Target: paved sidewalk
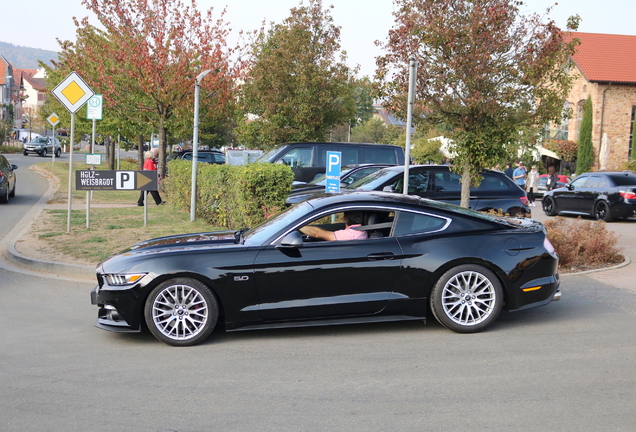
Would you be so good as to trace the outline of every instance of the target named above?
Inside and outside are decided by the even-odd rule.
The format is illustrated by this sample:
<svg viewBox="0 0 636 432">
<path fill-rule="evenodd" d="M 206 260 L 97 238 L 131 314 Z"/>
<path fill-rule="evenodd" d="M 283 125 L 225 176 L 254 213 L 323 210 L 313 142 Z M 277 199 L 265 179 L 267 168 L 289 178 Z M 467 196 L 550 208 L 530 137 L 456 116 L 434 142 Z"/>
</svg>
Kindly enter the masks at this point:
<svg viewBox="0 0 636 432">
<path fill-rule="evenodd" d="M 77 280 L 77 279 L 95 282 L 95 267 L 69 263 L 48 261 L 26 256 L 15 248 L 15 244 L 22 239 L 30 227 L 31 221 L 35 220 L 44 208 L 61 209 L 66 209 L 68 204 L 46 204 L 57 188 L 56 179 L 46 176 L 49 181 L 49 189 L 27 214 L 23 219 L 0 243 L 0 250 L 7 249 L 7 258 L 9 262 L 18 267 L 4 266 L 17 271 L 24 271 Z M 636 219 L 632 219 L 625 222 L 618 222 L 607 224 L 607 229 L 617 233 L 619 246 L 623 248 L 623 252 L 626 258 L 625 263 L 606 269 L 570 274 L 562 274 L 561 278 L 584 274 L 596 280 L 631 292 L 636 293 Z M 540 208 L 540 201 L 537 201 L 537 207 L 532 207 L 532 217 L 537 220 L 543 222 L 549 219 Z M 134 207 L 136 203 L 129 204 L 92 204 L 91 207 Z M 85 203 L 79 202 L 72 205 L 73 209 L 85 209 Z"/>
</svg>

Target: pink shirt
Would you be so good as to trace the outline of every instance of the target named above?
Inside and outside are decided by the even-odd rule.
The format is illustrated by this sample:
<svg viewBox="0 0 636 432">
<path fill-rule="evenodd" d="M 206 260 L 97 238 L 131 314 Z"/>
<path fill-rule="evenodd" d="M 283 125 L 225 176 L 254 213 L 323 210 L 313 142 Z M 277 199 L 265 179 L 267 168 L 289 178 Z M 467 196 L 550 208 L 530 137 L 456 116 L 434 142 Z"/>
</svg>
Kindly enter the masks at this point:
<svg viewBox="0 0 636 432">
<path fill-rule="evenodd" d="M 362 239 L 366 239 L 367 235 L 366 231 L 362 230 L 354 230 L 353 228 L 359 227 L 362 225 L 358 224 L 356 225 L 352 225 L 347 228 L 343 230 L 338 230 L 334 232 L 336 240 L 347 240 Z"/>
</svg>

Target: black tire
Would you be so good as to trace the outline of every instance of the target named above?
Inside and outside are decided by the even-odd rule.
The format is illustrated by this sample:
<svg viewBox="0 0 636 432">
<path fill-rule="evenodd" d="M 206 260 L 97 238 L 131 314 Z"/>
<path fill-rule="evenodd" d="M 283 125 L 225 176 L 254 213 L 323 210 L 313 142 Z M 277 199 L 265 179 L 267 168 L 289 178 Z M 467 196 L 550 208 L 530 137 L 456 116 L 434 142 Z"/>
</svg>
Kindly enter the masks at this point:
<svg viewBox="0 0 636 432">
<path fill-rule="evenodd" d="M 544 211 L 547 216 L 554 216 L 557 214 L 556 209 L 556 205 L 553 198 L 550 196 L 545 196 L 542 200 L 542 206 Z"/>
<path fill-rule="evenodd" d="M 597 220 L 601 220 L 606 222 L 610 222 L 614 219 L 611 212 L 609 205 L 604 201 L 599 201 L 595 204 L 594 211 L 594 215 Z"/>
<path fill-rule="evenodd" d="M 46 148 L 45 148 L 40 152 L 40 156 L 45 157 L 48 155 L 48 152 Z"/>
<path fill-rule="evenodd" d="M 4 204 L 8 203 L 9 199 L 9 194 L 8 185 L 3 195 L 0 195 L 0 203 Z"/>
<path fill-rule="evenodd" d="M 61 149 L 57 148 L 59 149 L 56 149 L 55 154 L 56 158 L 59 158 L 61 154 Z"/>
<path fill-rule="evenodd" d="M 431 292 L 430 301 L 431 311 L 438 322 L 449 329 L 461 333 L 473 333 L 483 330 L 496 320 L 501 310 L 503 302 L 503 291 L 500 282 L 493 272 L 479 265 L 466 264 L 458 266 L 449 270 L 441 276 Z"/>
<path fill-rule="evenodd" d="M 23 155 L 26 156 L 28 156 L 28 152 L 27 151 L 23 151 Z"/>
<path fill-rule="evenodd" d="M 14 186 L 12 190 L 9 194 L 9 197 L 15 197 L 16 189 L 17 185 L 17 181 L 16 183 L 15 181 Z"/>
<path fill-rule="evenodd" d="M 197 280 L 189 278 L 176 278 L 165 281 L 152 290 L 145 304 L 144 315 L 146 323 L 150 331 L 158 340 L 173 346 L 189 346 L 197 344 L 208 338 L 217 323 L 219 311 L 216 298 L 206 285 Z"/>
</svg>

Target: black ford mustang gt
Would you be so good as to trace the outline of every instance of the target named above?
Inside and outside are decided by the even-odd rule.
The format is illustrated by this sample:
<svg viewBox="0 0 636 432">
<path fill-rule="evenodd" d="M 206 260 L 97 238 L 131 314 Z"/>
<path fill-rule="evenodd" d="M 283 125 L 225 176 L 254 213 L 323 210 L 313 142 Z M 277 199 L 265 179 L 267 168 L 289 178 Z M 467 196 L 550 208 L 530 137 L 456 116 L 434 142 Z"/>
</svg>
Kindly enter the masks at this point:
<svg viewBox="0 0 636 432">
<path fill-rule="evenodd" d="M 501 309 L 515 310 L 544 305 L 559 298 L 558 259 L 541 224 L 533 220 L 503 218 L 416 197 L 379 192 L 356 192 L 345 194 L 323 195 L 301 203 L 248 231 L 199 233 L 160 238 L 139 243 L 97 265 L 98 284 L 91 293 L 91 302 L 99 307 L 96 327 L 117 332 L 138 332 L 146 325 L 157 339 L 174 346 L 193 345 L 206 339 L 220 320 L 227 331 L 283 327 L 426 319 L 430 311 L 441 324 L 457 332 L 474 332 L 484 329 L 496 319 Z M 365 230 L 366 238 L 342 241 L 321 241 L 301 235 L 299 228 L 309 224 L 332 230 L 344 229 L 343 212 L 360 211 L 365 221 L 354 230 Z"/>
</svg>

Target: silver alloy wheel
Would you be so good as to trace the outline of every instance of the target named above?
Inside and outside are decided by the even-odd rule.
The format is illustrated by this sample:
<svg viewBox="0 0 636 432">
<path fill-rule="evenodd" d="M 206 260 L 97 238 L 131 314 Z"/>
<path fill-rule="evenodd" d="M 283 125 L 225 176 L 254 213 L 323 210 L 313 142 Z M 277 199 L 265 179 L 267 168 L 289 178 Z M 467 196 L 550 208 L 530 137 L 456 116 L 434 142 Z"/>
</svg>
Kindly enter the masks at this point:
<svg viewBox="0 0 636 432">
<path fill-rule="evenodd" d="M 152 304 L 152 320 L 157 330 L 166 337 L 172 340 L 179 341 L 185 341 L 193 338 L 206 328 L 206 324 L 208 320 L 208 305 L 206 300 L 199 291 L 190 286 L 182 284 L 176 284 L 165 287 L 155 298 Z"/>
<path fill-rule="evenodd" d="M 493 313 L 496 300 L 496 292 L 494 286 L 488 278 L 479 272 L 471 271 L 462 271 L 451 278 L 444 286 L 442 292 L 442 304 L 444 312 L 449 319 L 458 324 L 465 326 L 473 326 L 482 323 Z"/>
</svg>

